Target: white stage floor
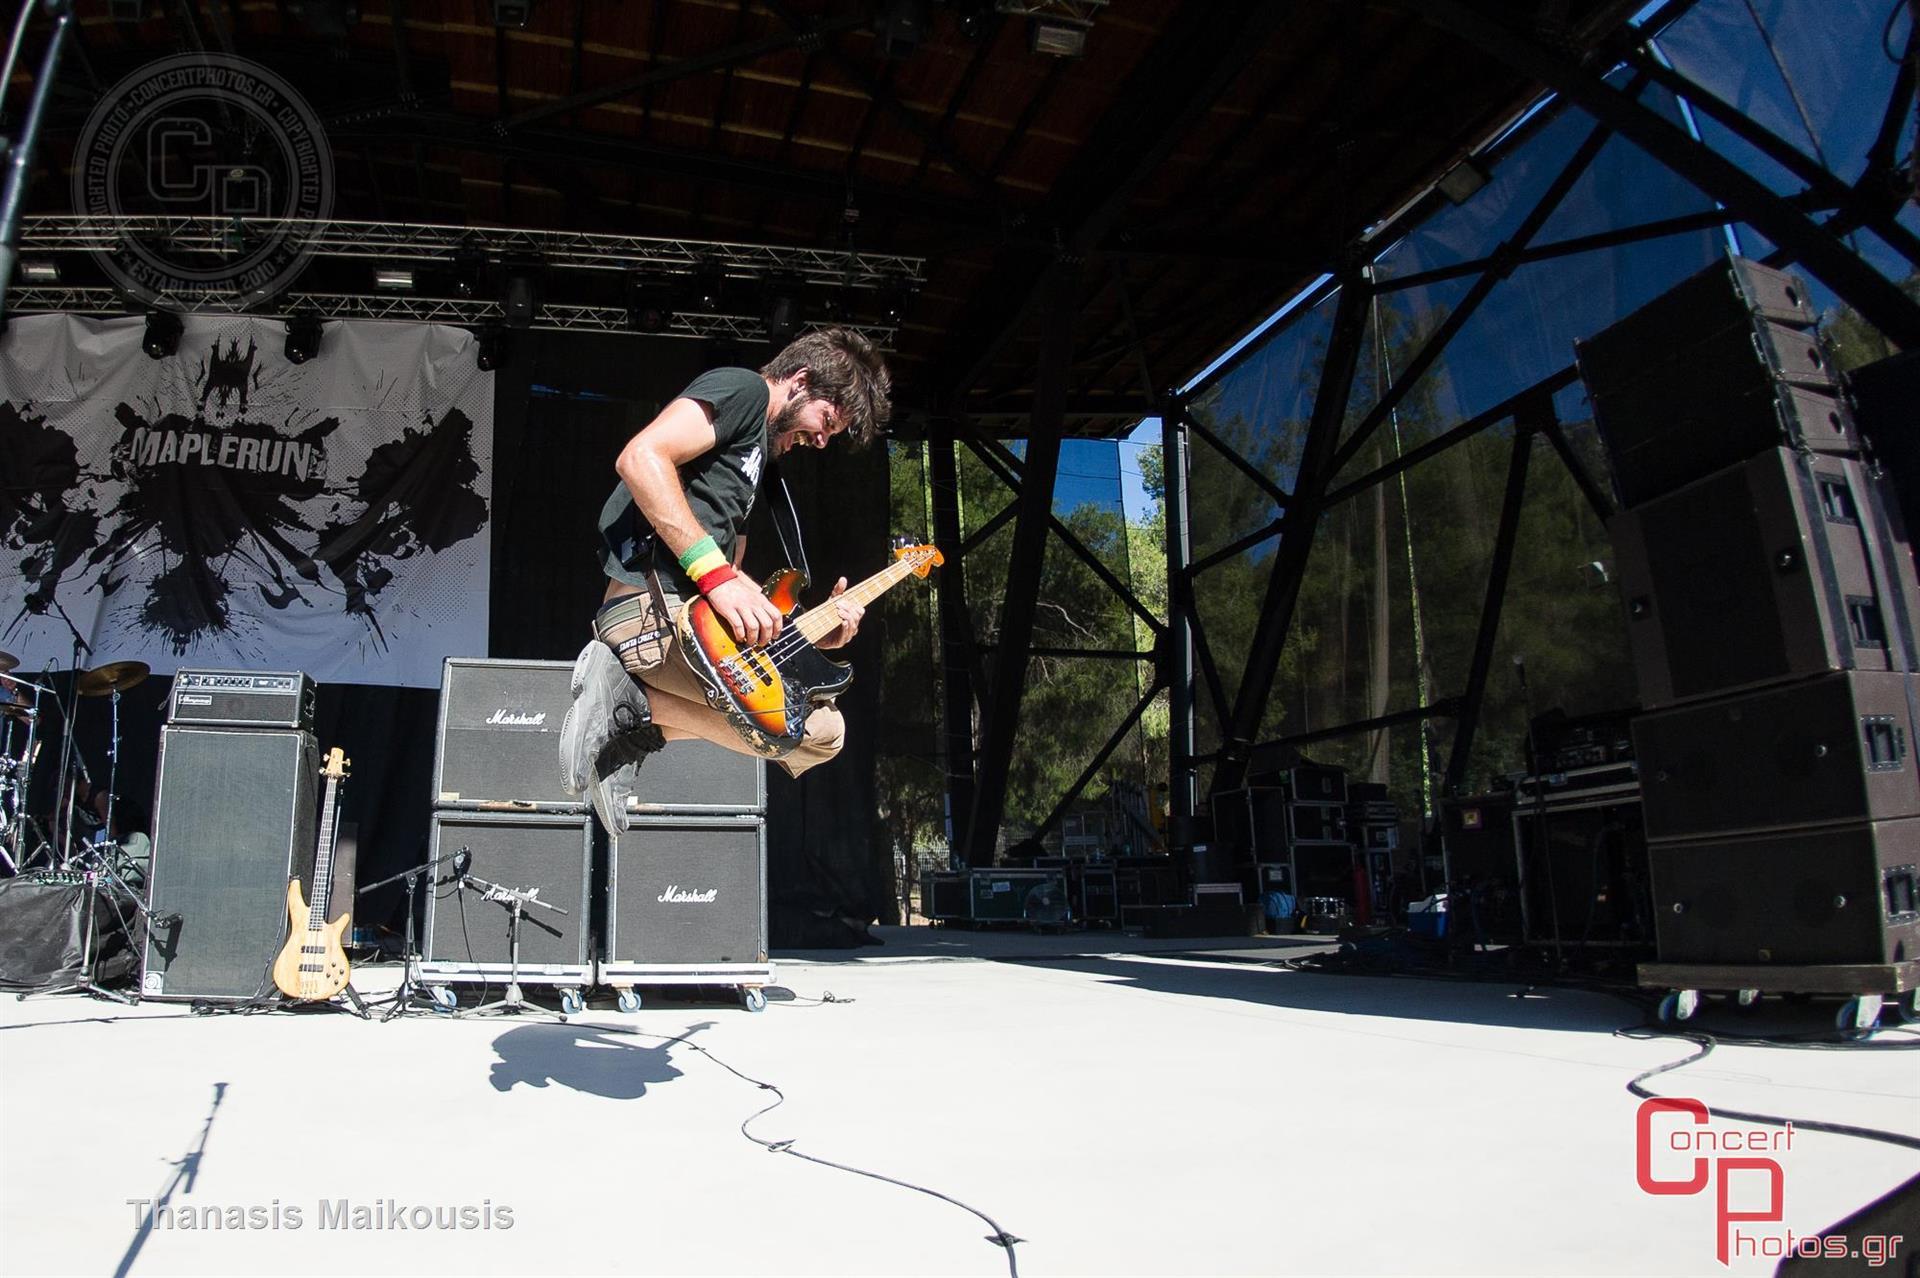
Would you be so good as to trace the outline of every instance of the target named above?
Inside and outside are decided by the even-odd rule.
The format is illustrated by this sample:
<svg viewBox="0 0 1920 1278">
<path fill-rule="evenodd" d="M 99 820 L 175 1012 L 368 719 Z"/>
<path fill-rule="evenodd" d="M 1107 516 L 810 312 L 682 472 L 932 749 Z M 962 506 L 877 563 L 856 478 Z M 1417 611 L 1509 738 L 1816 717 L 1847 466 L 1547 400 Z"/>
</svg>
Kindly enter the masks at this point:
<svg viewBox="0 0 1920 1278">
<path fill-rule="evenodd" d="M 1639 1012 L 1607 994 L 1289 971 L 1278 961 L 1314 947 L 1288 942 L 1142 942 L 1106 935 L 1040 937 L 890 929 L 888 946 L 777 958 L 779 986 L 766 1012 L 654 1000 L 634 1016 L 596 1005 L 564 1025 L 551 1015 L 486 1020 L 420 1015 L 383 1025 L 325 1013 L 200 1017 L 173 1003 L 124 1008 L 72 995 L 0 1000 L 0 1269 L 9 1274 L 1007 1274 L 986 1222 L 938 1198 L 767 1150 L 741 1135 L 741 1122 L 777 1098 L 722 1066 L 777 1086 L 787 1100 L 747 1129 L 763 1140 L 936 1190 L 980 1209 L 1016 1237 L 1020 1274 L 1695 1274 L 1772 1272 L 1773 1258 L 1715 1259 L 1714 1195 L 1651 1197 L 1636 1186 L 1634 1074 L 1696 1050 L 1689 1042 L 1615 1037 Z M 1814 1051 L 1722 1046 L 1704 1063 L 1653 1080 L 1652 1089 L 1724 1107 L 1920 1133 L 1920 1055 L 1894 1050 Z M 1781 1152 L 1785 1218 L 1752 1236 L 1813 1233 L 1920 1171 L 1920 1154 L 1886 1144 L 1799 1131 Z M 1704 1023 L 1725 1031 L 1818 1028 L 1831 1010 L 1784 1007 L 1744 1018 L 1715 1010 Z M 1655 1174 L 1684 1175 L 1687 1157 L 1662 1151 Z M 1920 1038 L 1898 1029 L 1877 1034 L 1880 1045 Z"/>
</svg>

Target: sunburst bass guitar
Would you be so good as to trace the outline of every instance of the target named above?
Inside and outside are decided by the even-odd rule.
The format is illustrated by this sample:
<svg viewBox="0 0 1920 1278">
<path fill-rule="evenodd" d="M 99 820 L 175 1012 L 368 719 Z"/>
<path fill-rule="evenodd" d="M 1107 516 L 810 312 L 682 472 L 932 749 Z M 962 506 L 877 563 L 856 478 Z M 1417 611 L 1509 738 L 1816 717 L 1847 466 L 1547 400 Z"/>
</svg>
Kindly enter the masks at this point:
<svg viewBox="0 0 1920 1278">
<path fill-rule="evenodd" d="M 336 844 L 338 785 L 347 774 L 348 762 L 339 746 L 331 749 L 320 773 L 327 778 L 312 884 L 312 902 L 304 900 L 299 879 L 288 882 L 289 937 L 272 970 L 276 987 L 289 999 L 316 1001 L 334 998 L 348 984 L 350 968 L 341 939 L 350 922 L 350 909 L 343 910 L 337 919 L 327 921 Z"/>
<path fill-rule="evenodd" d="M 839 628 L 841 620 L 833 599 L 800 613 L 799 598 L 809 581 L 804 573 L 788 567 L 767 580 L 763 590 L 787 620 L 778 636 L 768 645 L 739 647 L 726 625 L 704 597 L 688 602 L 675 617 L 679 648 L 702 685 L 709 704 L 725 714 L 755 752 L 774 759 L 789 753 L 803 739 L 806 717 L 815 703 L 835 696 L 852 682 L 852 665 L 828 658 L 816 644 Z M 944 559 L 937 547 L 925 545 L 898 548 L 895 563 L 845 591 L 839 598 L 866 605 L 909 576 L 925 577 Z"/>
</svg>

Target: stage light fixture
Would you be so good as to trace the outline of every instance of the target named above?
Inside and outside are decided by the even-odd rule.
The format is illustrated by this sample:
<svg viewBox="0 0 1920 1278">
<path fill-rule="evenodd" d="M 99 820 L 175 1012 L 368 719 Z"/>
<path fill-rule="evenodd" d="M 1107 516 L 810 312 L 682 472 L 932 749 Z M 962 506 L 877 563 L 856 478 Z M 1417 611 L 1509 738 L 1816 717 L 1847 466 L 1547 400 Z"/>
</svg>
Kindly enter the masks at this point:
<svg viewBox="0 0 1920 1278">
<path fill-rule="evenodd" d="M 914 296 L 911 283 L 904 281 L 900 281 L 884 287 L 881 296 L 881 312 L 883 321 L 889 326 L 898 326 L 903 320 L 908 307 Z"/>
<path fill-rule="evenodd" d="M 476 364 L 480 371 L 495 371 L 505 366 L 510 355 L 511 345 L 509 331 L 501 325 L 489 325 L 479 331 L 476 352 Z"/>
<path fill-rule="evenodd" d="M 1451 203 L 1457 206 L 1462 205 L 1487 184 L 1490 175 L 1470 156 L 1454 166 L 1437 182 L 1437 189 Z"/>
<path fill-rule="evenodd" d="M 1061 57 L 1079 58 L 1085 53 L 1087 34 L 1086 26 L 1035 18 L 1030 22 L 1029 31 L 1030 50 L 1035 53 Z"/>
<path fill-rule="evenodd" d="M 762 316 L 768 342 L 782 347 L 797 335 L 804 323 L 804 309 L 799 285 L 790 281 L 776 281 L 769 284 L 762 310 Z"/>
<path fill-rule="evenodd" d="M 538 317 L 540 302 L 537 266 L 519 264 L 510 266 L 503 286 L 501 305 L 504 324 L 509 328 L 522 329 L 530 328 Z"/>
<path fill-rule="evenodd" d="M 628 282 L 626 303 L 630 324 L 636 331 L 644 333 L 658 333 L 666 331 L 671 325 L 676 312 L 668 290 L 662 284 L 633 275 Z"/>
<path fill-rule="evenodd" d="M 151 311 L 146 317 L 142 348 L 147 357 L 158 360 L 170 357 L 175 353 L 185 325 L 178 314 L 165 311 Z"/>
<path fill-rule="evenodd" d="M 19 278 L 24 284 L 45 286 L 58 284 L 60 280 L 60 271 L 57 263 L 45 260 L 24 260 L 19 263 Z"/>
<path fill-rule="evenodd" d="M 377 288 L 385 290 L 410 291 L 415 287 L 415 274 L 411 269 L 397 268 L 377 268 L 374 273 L 374 281 Z"/>
<path fill-rule="evenodd" d="M 529 25 L 533 13 L 535 0 L 492 0 L 492 12 L 494 25 L 500 27 L 524 28 Z"/>
<path fill-rule="evenodd" d="M 303 364 L 314 358 L 320 353 L 323 337 L 323 326 L 319 316 L 309 313 L 303 313 L 287 318 L 284 351 L 285 358 L 292 364 Z"/>
<path fill-rule="evenodd" d="M 719 314 L 727 284 L 723 268 L 718 263 L 708 263 L 699 267 L 694 273 L 691 290 L 691 298 L 694 309 L 703 314 Z"/>
<path fill-rule="evenodd" d="M 884 0 L 873 17 L 873 28 L 881 54 L 888 59 L 903 59 L 915 52 L 927 35 L 932 23 L 931 0 Z"/>
</svg>

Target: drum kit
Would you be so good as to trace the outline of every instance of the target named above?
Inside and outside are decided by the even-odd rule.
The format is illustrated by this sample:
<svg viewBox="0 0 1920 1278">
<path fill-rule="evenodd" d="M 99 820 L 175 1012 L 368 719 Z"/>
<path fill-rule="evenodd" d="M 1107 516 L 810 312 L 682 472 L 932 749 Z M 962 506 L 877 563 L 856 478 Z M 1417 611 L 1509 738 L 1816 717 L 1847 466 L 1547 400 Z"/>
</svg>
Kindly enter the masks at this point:
<svg viewBox="0 0 1920 1278">
<path fill-rule="evenodd" d="M 64 698 L 49 684 L 17 677 L 18 658 L 0 650 L 0 873 L 22 874 L 44 860 L 46 872 L 73 872 L 96 857 L 96 844 L 112 843 L 116 830 L 114 815 L 120 747 L 120 694 L 147 678 L 150 667 L 138 661 L 115 662 L 78 672 Z M 110 697 L 111 721 L 105 785 L 95 783 L 73 729 L 81 698 Z M 31 811 L 32 783 L 45 740 L 56 726 L 50 711 L 59 712 L 59 741 L 50 819 L 42 819 Z M 118 860 L 125 848 L 115 845 Z"/>
</svg>

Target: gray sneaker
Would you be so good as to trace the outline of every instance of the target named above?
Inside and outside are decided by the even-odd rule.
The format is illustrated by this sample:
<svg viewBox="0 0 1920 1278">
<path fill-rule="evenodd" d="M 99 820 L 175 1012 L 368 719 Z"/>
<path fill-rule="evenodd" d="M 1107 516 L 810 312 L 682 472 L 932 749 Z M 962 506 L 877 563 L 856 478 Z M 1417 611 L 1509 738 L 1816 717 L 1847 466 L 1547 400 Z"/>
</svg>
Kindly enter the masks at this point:
<svg viewBox="0 0 1920 1278">
<path fill-rule="evenodd" d="M 575 661 L 571 677 L 572 703 L 564 719 L 559 740 L 560 779 L 566 793 L 577 796 L 587 790 L 600 773 L 612 769 L 595 766 L 611 742 L 643 726 L 651 727 L 650 711 L 643 690 L 604 643 L 597 638 L 590 640 Z"/>
</svg>

